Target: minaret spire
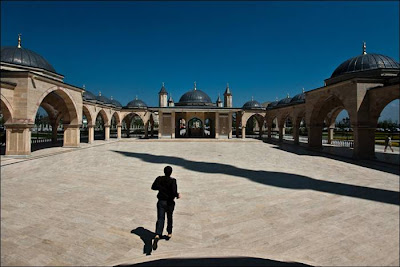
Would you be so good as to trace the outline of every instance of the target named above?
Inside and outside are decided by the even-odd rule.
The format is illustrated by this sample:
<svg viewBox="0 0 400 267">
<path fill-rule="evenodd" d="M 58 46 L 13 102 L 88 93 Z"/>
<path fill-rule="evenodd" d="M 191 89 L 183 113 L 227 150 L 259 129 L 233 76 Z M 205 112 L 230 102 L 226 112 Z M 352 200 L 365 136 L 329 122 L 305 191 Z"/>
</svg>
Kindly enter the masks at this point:
<svg viewBox="0 0 400 267">
<path fill-rule="evenodd" d="M 366 51 L 366 43 L 367 42 L 363 41 L 363 54 L 362 52 L 363 55 L 367 54 Z"/>
<path fill-rule="evenodd" d="M 21 35 L 23 34 L 19 33 L 18 36 L 18 46 L 16 47 L 21 48 Z"/>
</svg>

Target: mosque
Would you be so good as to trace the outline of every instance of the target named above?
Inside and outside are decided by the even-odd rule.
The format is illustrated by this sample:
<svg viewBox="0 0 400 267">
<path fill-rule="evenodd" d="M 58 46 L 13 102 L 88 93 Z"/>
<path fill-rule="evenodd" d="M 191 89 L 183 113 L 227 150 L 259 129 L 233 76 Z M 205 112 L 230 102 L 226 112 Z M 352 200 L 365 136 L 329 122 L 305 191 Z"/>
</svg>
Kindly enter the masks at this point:
<svg viewBox="0 0 400 267">
<path fill-rule="evenodd" d="M 336 116 L 344 109 L 348 112 L 354 137 L 353 154 L 355 158 L 373 158 L 375 151 L 375 129 L 381 112 L 389 102 L 400 98 L 399 77 L 399 63 L 387 56 L 366 52 L 365 42 L 362 47 L 362 53 L 345 61 L 336 68 L 330 77 L 326 79 L 322 87 L 300 92 L 295 96 L 261 104 L 253 98 L 239 107 L 233 107 L 233 93 L 227 83 L 222 101 L 219 95 L 214 103 L 205 91 L 198 89 L 195 81 L 193 88 L 182 95 L 178 102 L 174 102 L 163 83 L 158 93 L 159 103 L 158 107 L 150 107 L 143 101 L 136 97 L 125 106 L 113 98 L 108 98 L 100 93 L 98 97 L 84 88 L 65 83 L 64 76 L 56 72 L 55 68 L 42 56 L 33 51 L 22 47 L 20 35 L 17 46 L 1 47 L 1 110 L 6 130 L 6 156 L 25 157 L 31 155 L 31 138 L 37 112 L 41 106 L 48 114 L 52 129 L 53 141 L 57 139 L 57 129 L 61 120 L 63 127 L 63 147 L 79 147 L 83 120 L 87 124 L 89 144 L 94 141 L 94 128 L 97 118 L 101 117 L 104 127 L 104 140 L 110 140 L 111 128 L 115 126 L 117 139 L 122 138 L 122 128 L 130 125 L 134 117 L 139 117 L 143 123 L 145 137 L 152 136 L 158 121 L 158 138 L 212 138 L 219 139 L 246 138 L 246 131 L 250 117 L 256 121 L 260 138 L 265 131 L 270 139 L 273 129 L 277 129 L 282 142 L 288 120 L 292 126 L 294 143 L 299 144 L 300 125 L 306 125 L 308 136 L 308 147 L 322 147 L 322 135 L 324 124 L 328 129 L 328 143 L 332 142 Z"/>
</svg>

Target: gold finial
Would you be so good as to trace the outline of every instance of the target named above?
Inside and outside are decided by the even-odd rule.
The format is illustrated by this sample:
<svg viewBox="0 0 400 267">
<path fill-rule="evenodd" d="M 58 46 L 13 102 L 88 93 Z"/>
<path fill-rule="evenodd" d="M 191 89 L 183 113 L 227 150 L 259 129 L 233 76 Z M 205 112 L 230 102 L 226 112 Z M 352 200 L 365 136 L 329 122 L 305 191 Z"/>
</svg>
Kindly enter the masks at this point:
<svg viewBox="0 0 400 267">
<path fill-rule="evenodd" d="M 99 91 L 99 96 L 101 96 L 101 91 Z"/>
<path fill-rule="evenodd" d="M 21 35 L 23 34 L 19 33 L 18 36 L 18 46 L 16 47 L 21 48 Z"/>
<path fill-rule="evenodd" d="M 196 87 L 196 80 L 194 83 L 194 90 L 198 89 Z"/>
<path fill-rule="evenodd" d="M 366 43 L 367 42 L 363 41 L 363 54 L 362 52 L 363 55 L 367 54 L 366 51 Z"/>
</svg>

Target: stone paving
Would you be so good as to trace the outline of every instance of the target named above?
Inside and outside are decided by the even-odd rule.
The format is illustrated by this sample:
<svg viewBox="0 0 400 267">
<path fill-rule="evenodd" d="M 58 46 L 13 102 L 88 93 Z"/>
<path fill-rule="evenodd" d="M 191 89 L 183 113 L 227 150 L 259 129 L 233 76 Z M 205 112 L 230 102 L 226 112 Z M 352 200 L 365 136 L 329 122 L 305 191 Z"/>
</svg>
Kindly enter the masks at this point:
<svg viewBox="0 0 400 267">
<path fill-rule="evenodd" d="M 377 266 L 399 266 L 399 176 L 397 167 L 368 168 L 350 161 L 330 158 L 316 152 L 308 154 L 304 148 L 282 147 L 256 140 L 209 141 L 195 142 L 151 140 L 122 141 L 110 143 L 98 141 L 93 145 L 84 145 L 83 149 L 69 149 L 57 148 L 35 152 L 30 160 L 2 158 L 1 177 L 1 265 L 58 265 L 67 266 L 131 264 L 169 258 L 192 258 L 251 257 L 321 266 Z M 169 241 L 161 240 L 157 251 L 151 251 L 150 244 L 156 221 L 156 192 L 149 189 L 152 183 L 166 165 L 171 165 L 183 198 L 176 201 L 173 238 Z"/>
</svg>

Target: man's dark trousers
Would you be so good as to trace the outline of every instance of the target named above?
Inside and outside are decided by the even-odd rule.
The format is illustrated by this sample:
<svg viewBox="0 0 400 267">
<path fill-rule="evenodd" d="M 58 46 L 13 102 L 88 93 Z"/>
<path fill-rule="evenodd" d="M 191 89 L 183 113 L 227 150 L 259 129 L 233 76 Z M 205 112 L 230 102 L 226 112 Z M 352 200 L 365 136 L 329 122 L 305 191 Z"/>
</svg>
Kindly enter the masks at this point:
<svg viewBox="0 0 400 267">
<path fill-rule="evenodd" d="M 167 230 L 168 234 L 172 234 L 173 220 L 173 213 L 175 205 L 175 202 L 173 201 L 162 200 L 158 200 L 157 205 L 157 215 L 156 230 L 156 234 L 160 236 L 161 238 L 163 230 L 165 221 L 165 213 L 167 213 Z"/>
</svg>

